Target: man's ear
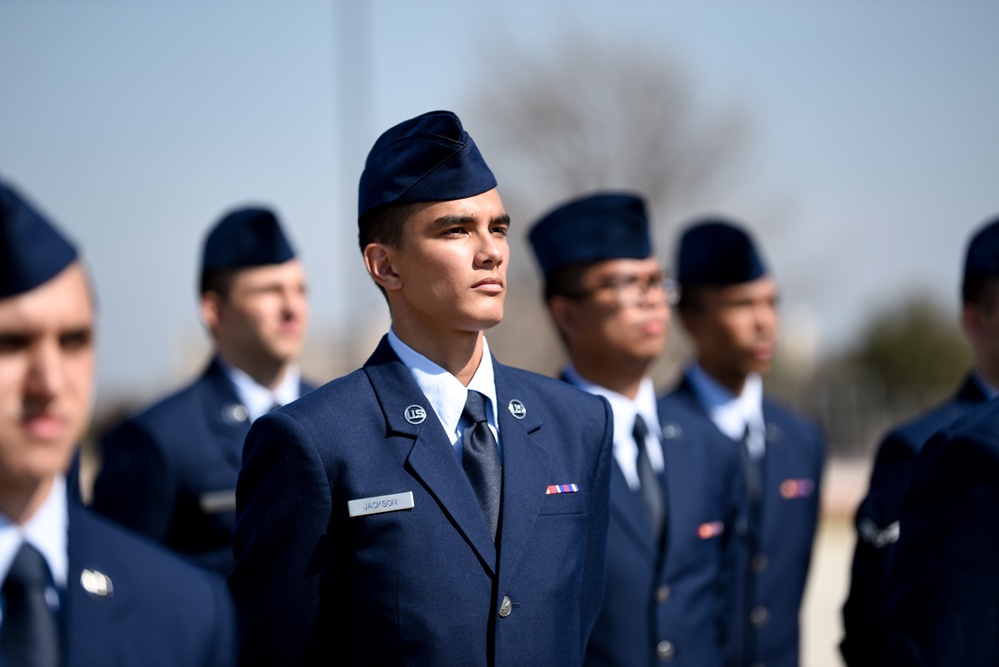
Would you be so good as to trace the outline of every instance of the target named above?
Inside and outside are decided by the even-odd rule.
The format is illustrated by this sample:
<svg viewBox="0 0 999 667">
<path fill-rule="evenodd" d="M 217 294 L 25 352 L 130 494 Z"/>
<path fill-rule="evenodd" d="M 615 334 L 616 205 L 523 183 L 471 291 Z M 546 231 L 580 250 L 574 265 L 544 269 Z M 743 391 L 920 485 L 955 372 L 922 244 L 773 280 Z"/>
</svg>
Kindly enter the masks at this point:
<svg viewBox="0 0 999 667">
<path fill-rule="evenodd" d="M 363 252 L 364 263 L 369 274 L 376 283 L 387 291 L 397 290 L 402 287 L 402 280 L 400 275 L 396 273 L 393 266 L 394 250 L 389 246 L 379 243 L 370 243 L 365 248 Z"/>
<path fill-rule="evenodd" d="M 212 291 L 208 291 L 202 294 L 200 302 L 200 313 L 202 321 L 206 328 L 214 334 L 217 330 L 220 317 L 220 313 L 222 302 L 222 297 L 216 292 Z"/>
<path fill-rule="evenodd" d="M 552 296 L 548 301 L 549 310 L 556 327 L 563 337 L 570 341 L 578 331 L 580 326 L 580 316 L 574 302 L 572 300 L 562 296 Z"/>
<path fill-rule="evenodd" d="M 680 322 L 684 330 L 691 336 L 695 336 L 698 332 L 700 319 L 699 314 L 696 309 L 684 308 L 676 311 L 679 317 Z"/>
<path fill-rule="evenodd" d="M 962 305 L 961 314 L 961 326 L 967 338 L 971 341 L 976 341 L 982 328 L 982 312 L 980 308 L 972 304 L 966 303 Z"/>
</svg>

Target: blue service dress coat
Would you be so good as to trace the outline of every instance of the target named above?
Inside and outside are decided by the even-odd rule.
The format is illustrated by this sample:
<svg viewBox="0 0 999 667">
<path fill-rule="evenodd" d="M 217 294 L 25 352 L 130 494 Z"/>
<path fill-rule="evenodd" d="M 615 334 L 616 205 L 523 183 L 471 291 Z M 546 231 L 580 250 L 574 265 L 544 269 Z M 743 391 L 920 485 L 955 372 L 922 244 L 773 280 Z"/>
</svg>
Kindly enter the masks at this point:
<svg viewBox="0 0 999 667">
<path fill-rule="evenodd" d="M 925 445 L 916 463 L 901 514 L 899 539 L 896 544 L 888 579 L 886 662 L 889 667 L 985 667 L 999 664 L 999 479 L 999 403 L 992 400 L 950 423 Z"/>
<path fill-rule="evenodd" d="M 885 663 L 885 613 L 888 570 L 898 536 L 902 505 L 916 459 L 926 442 L 945 425 L 988 400 L 973 376 L 969 374 L 955 396 L 929 412 L 894 429 L 884 438 L 877 452 L 867 495 L 858 507 L 855 522 L 858 538 L 853 560 L 849 595 L 843 608 L 844 638 L 840 646 L 845 663 L 850 667 L 882 667 Z"/>
<path fill-rule="evenodd" d="M 589 667 L 637 667 L 667 663 L 681 667 L 719 667 L 723 665 L 726 615 L 733 602 L 730 587 L 736 552 L 733 537 L 741 506 L 741 471 L 738 450 L 713 425 L 707 430 L 693 412 L 699 409 L 692 396 L 676 393 L 659 399 L 658 410 L 663 432 L 667 520 L 663 544 L 655 544 L 639 494 L 630 488 L 616 461 L 611 470 L 611 516 L 608 536 L 607 583 L 604 604 L 588 645 L 585 664 Z"/>
<path fill-rule="evenodd" d="M 603 597 L 613 419 L 607 402 L 553 379 L 494 363 L 503 476 L 502 506 L 496 546 L 451 442 L 417 383 L 384 338 L 365 366 L 256 421 L 248 435 L 237 491 L 237 518 L 233 536 L 236 564 L 229 581 L 240 616 L 241 660 L 246 665 L 340 664 L 345 665 L 579 665 Z M 381 496 L 411 493 L 412 508 L 349 517 L 348 500 L 373 507 Z"/>
<path fill-rule="evenodd" d="M 222 667 L 235 664 L 235 618 L 230 598 L 220 580 L 157 546 L 91 513 L 79 503 L 70 499 L 68 545 L 69 567 L 67 588 L 61 613 L 65 667 L 175 667 L 179 665 Z"/>
<path fill-rule="evenodd" d="M 819 510 L 820 484 L 825 452 L 825 439 L 817 426 L 764 397 L 762 406 L 766 430 L 766 450 L 760 467 L 763 484 L 759 516 L 753 518 L 743 480 L 739 483 L 743 504 L 736 533 L 736 561 L 724 586 L 733 601 L 725 625 L 725 663 L 730 667 L 744 667 L 761 663 L 769 667 L 797 667 L 799 658 L 799 612 L 810 563 Z M 670 396 L 673 401 L 684 401 L 690 409 L 670 416 L 689 437 L 712 431 L 724 438 L 738 454 L 740 446 L 718 430 L 701 404 L 690 382 L 685 377 Z"/>
<path fill-rule="evenodd" d="M 94 510 L 183 554 L 201 566 L 226 576 L 233 565 L 230 538 L 235 515 L 235 487 L 241 464 L 243 443 L 250 426 L 246 410 L 240 403 L 234 387 L 215 358 L 197 381 L 117 426 L 102 438 L 103 465 L 95 482 L 92 506 Z M 302 394 L 313 388 L 303 383 Z"/>
</svg>

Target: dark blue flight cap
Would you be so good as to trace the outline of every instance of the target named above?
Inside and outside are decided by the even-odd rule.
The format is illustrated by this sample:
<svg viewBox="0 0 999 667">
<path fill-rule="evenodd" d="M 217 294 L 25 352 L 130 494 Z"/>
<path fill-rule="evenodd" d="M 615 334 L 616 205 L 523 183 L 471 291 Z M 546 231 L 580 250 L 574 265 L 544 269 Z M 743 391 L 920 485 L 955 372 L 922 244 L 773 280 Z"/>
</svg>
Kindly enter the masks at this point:
<svg viewBox="0 0 999 667">
<path fill-rule="evenodd" d="M 359 185 L 358 218 L 370 211 L 391 204 L 454 200 L 475 196 L 496 187 L 496 180 L 469 134 L 463 129 L 460 119 L 451 111 L 433 111 L 405 121 L 389 129 L 378 138 L 368 155 Z"/>
<path fill-rule="evenodd" d="M 7 185 L 0 183 L 0 298 L 7 298 L 32 290 L 56 276 L 77 258 L 78 252 L 74 245 L 59 232 L 49 221 L 18 193 Z"/>
<path fill-rule="evenodd" d="M 964 271 L 964 280 L 999 277 L 999 217 L 983 225 L 969 241 L 966 256 Z"/>
<path fill-rule="evenodd" d="M 625 193 L 602 193 L 574 199 L 552 210 L 534 224 L 528 235 L 536 257 L 546 280 L 559 270 L 574 265 L 616 259 L 644 259 L 654 255 L 645 203 L 640 197 Z"/>
<path fill-rule="evenodd" d="M 274 213 L 265 208 L 241 208 L 229 212 L 213 227 L 205 239 L 201 274 L 213 270 L 236 269 L 283 263 L 294 258 L 295 254 Z"/>
<path fill-rule="evenodd" d="M 688 227 L 680 237 L 677 261 L 677 281 L 682 285 L 699 285 L 724 286 L 752 281 L 764 276 L 767 272 L 764 262 L 748 232 L 739 226 L 728 221 L 716 218 L 700 220 Z"/>
</svg>

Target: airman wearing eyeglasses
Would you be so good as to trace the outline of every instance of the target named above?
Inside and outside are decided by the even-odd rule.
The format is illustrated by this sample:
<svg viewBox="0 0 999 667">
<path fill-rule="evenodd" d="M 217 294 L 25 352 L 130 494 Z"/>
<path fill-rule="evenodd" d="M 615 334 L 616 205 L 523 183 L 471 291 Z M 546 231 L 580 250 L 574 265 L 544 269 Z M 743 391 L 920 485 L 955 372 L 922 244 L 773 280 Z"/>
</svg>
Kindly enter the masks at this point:
<svg viewBox="0 0 999 667">
<path fill-rule="evenodd" d="M 671 306 L 679 296 L 675 284 L 654 254 L 644 199 L 627 192 L 596 193 L 567 202 L 545 215 L 531 230 L 530 239 L 545 280 L 545 303 L 570 357 L 562 379 L 610 402 L 614 416 L 614 464 L 611 475 L 611 516 L 608 539 L 607 584 L 603 606 L 586 651 L 586 666 L 673 664 L 710 667 L 722 665 L 725 598 L 726 563 L 731 562 L 733 543 L 730 539 L 739 510 L 737 451 L 720 437 L 671 441 L 662 436 L 666 416 L 659 407 L 649 370 L 666 348 Z"/>
</svg>

